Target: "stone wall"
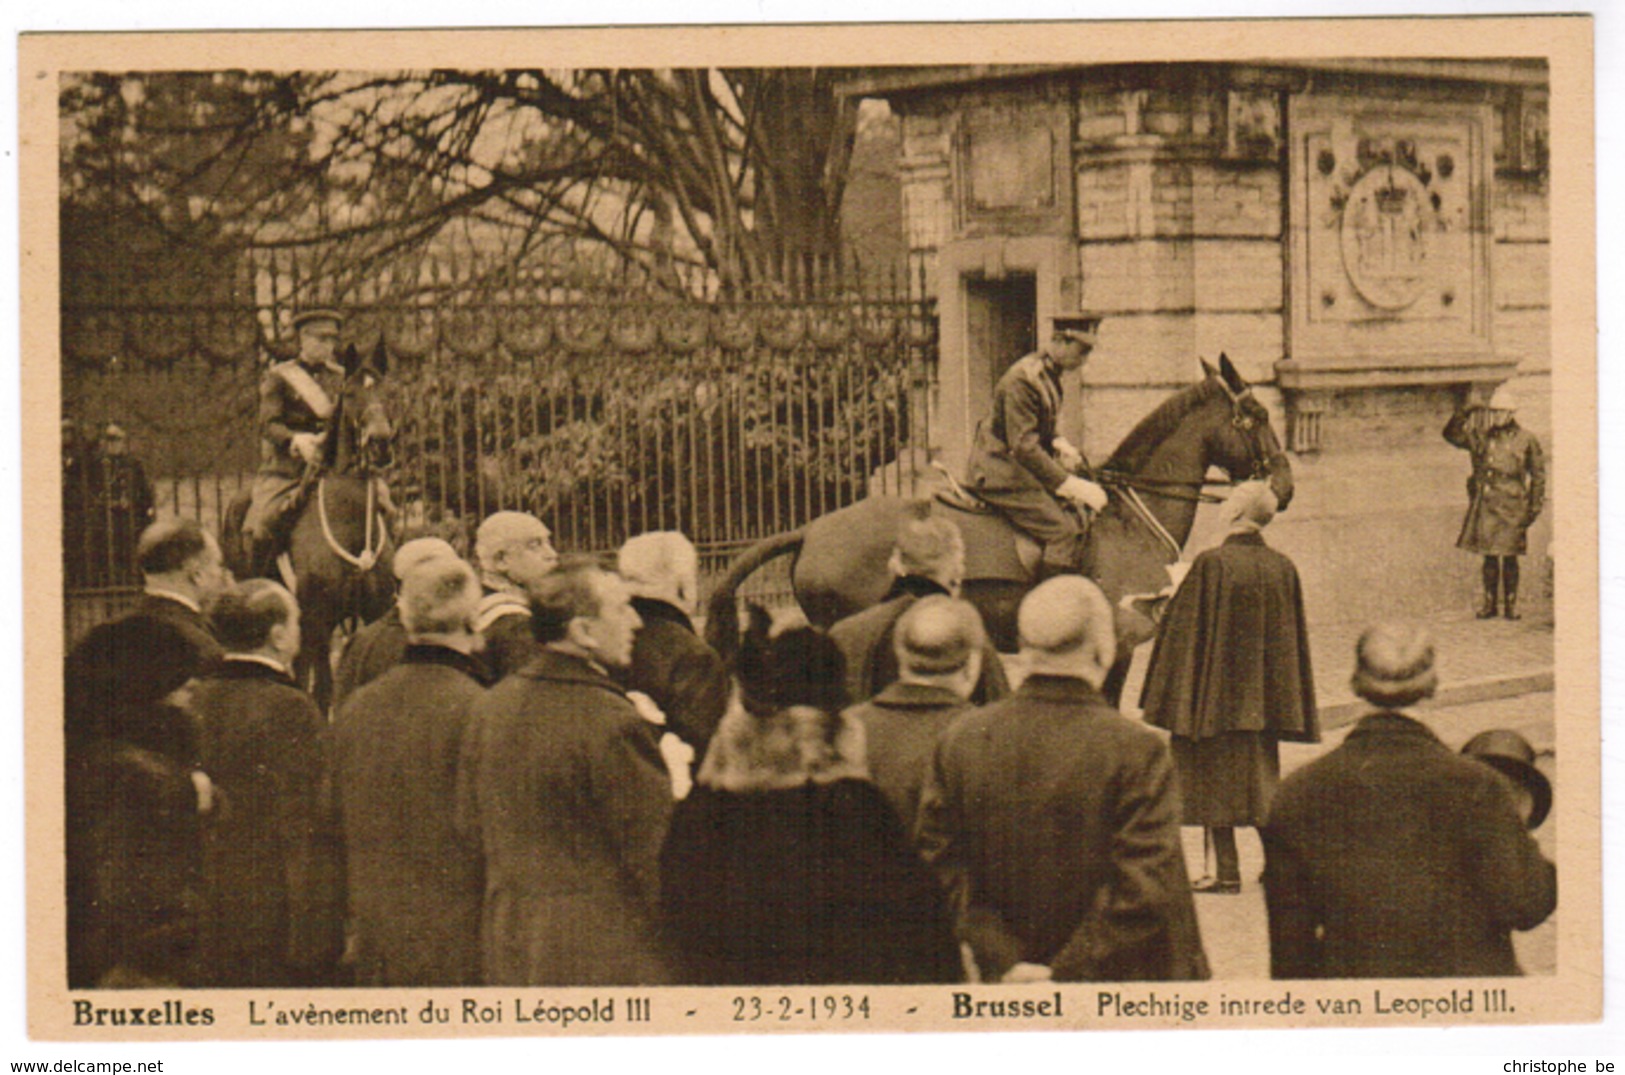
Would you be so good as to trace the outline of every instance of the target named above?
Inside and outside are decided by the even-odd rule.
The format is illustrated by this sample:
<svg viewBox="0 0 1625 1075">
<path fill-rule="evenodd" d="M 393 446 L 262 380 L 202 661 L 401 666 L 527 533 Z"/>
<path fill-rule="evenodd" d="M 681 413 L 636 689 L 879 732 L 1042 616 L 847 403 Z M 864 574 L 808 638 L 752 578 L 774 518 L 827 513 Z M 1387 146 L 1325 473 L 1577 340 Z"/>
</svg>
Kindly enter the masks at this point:
<svg viewBox="0 0 1625 1075">
<path fill-rule="evenodd" d="M 1198 375 L 1197 359 L 1227 354 L 1254 385 L 1285 442 L 1290 425 L 1276 364 L 1291 357 L 1288 166 L 1280 138 L 1291 91 L 1236 91 L 1195 79 L 1186 86 L 1095 86 L 1081 77 L 1073 96 L 1072 190 L 1075 233 L 1055 238 L 1076 253 L 1076 273 L 1052 287 L 1064 305 L 1104 315 L 1100 342 L 1078 385 L 1069 381 L 1064 429 L 1095 460 L 1103 459 L 1141 416 Z M 1298 498 L 1272 528 L 1271 540 L 1299 564 L 1313 621 L 1330 622 L 1468 614 L 1477 599 L 1478 560 L 1454 547 L 1466 501 L 1467 456 L 1444 443 L 1440 432 L 1467 386 L 1447 372 L 1409 378 L 1401 371 L 1317 392 L 1319 449 L 1293 453 Z M 1490 359 L 1498 369 L 1515 365 L 1521 422 L 1550 446 L 1549 238 L 1545 184 L 1538 174 L 1506 168 L 1489 181 Z M 951 311 L 968 241 L 955 216 L 954 111 L 987 98 L 963 92 L 902 106 L 904 196 L 912 252 L 929 266 L 944 310 Z M 952 468 L 962 466 L 974 417 L 986 409 L 973 378 L 955 378 L 968 359 L 948 352 L 955 333 L 944 325 L 943 391 L 972 394 L 970 399 L 943 399 L 940 411 L 965 415 L 944 424 L 939 452 Z M 1548 612 L 1550 520 L 1545 516 L 1530 532 L 1530 555 L 1524 560 L 1524 604 L 1532 616 Z M 1217 539 L 1213 510 L 1204 508 L 1190 546 L 1193 552 Z M 1005 102 L 1020 86 L 985 90 Z M 1420 345 L 1412 361 L 1424 369 L 1432 361 Z"/>
</svg>

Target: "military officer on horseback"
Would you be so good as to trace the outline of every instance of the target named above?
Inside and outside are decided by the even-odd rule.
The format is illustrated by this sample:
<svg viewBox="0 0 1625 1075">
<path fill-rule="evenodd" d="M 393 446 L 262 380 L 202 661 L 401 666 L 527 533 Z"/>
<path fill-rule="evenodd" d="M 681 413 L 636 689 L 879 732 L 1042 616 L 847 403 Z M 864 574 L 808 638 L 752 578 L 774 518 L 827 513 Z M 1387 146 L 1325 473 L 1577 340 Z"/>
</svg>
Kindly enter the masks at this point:
<svg viewBox="0 0 1625 1075">
<path fill-rule="evenodd" d="M 1039 350 L 1015 361 L 996 383 L 989 417 L 978 426 L 970 457 L 967 481 L 978 497 L 1004 514 L 1012 524 L 1043 545 L 1041 575 L 1085 572 L 1088 511 L 1099 511 L 1108 503 L 1104 488 L 1078 473 L 1087 469 L 1081 452 L 1057 433 L 1063 395 L 1061 374 L 1082 368 L 1096 343 L 1100 318 L 1065 315 L 1052 318 L 1052 334 Z"/>
<path fill-rule="evenodd" d="M 323 459 L 329 424 L 347 372 L 334 358 L 344 316 L 327 307 L 300 311 L 292 318 L 300 349 L 296 359 L 273 364 L 262 378 L 259 390 L 260 465 L 252 486 L 250 505 L 244 521 L 244 532 L 249 541 L 254 575 L 268 575 L 285 542 L 287 529 L 307 472 L 316 469 Z"/>
</svg>

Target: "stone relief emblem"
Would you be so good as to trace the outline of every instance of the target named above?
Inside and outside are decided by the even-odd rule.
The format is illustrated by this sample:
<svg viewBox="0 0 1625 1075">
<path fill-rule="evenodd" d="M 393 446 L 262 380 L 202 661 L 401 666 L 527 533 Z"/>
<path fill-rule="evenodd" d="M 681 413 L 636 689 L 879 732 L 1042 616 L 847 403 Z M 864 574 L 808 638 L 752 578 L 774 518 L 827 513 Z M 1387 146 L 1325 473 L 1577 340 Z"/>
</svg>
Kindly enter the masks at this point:
<svg viewBox="0 0 1625 1075">
<path fill-rule="evenodd" d="M 1397 138 L 1390 140 L 1360 139 L 1355 169 L 1340 178 L 1332 193 L 1332 209 L 1340 214 L 1339 239 L 1344 269 L 1362 299 L 1381 310 L 1404 310 L 1422 296 L 1430 275 L 1430 238 L 1445 228 L 1439 194 L 1431 190 L 1433 170 L 1418 158 L 1414 139 Z"/>
</svg>

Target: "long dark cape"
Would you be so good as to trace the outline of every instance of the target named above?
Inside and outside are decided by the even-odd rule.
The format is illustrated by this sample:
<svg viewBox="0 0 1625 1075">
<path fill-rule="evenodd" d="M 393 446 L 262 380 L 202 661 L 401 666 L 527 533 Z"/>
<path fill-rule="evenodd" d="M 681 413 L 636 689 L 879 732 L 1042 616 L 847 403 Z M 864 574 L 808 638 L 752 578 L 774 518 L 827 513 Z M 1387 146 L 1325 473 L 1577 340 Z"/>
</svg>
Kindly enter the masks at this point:
<svg viewBox="0 0 1625 1075">
<path fill-rule="evenodd" d="M 1141 700 L 1146 722 L 1187 738 L 1204 738 L 1235 731 L 1272 732 L 1284 740 L 1314 742 L 1320 739 L 1300 581 L 1291 560 L 1266 546 L 1260 534 L 1235 534 L 1218 547 L 1200 554 L 1167 608 L 1149 665 Z"/>
</svg>

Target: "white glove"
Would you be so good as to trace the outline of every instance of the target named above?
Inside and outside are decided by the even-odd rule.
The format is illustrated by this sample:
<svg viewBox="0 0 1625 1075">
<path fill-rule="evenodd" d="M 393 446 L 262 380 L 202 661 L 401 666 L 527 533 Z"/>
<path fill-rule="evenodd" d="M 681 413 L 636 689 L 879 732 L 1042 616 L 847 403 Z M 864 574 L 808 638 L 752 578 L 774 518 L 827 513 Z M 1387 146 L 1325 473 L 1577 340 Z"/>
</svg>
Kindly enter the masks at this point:
<svg viewBox="0 0 1625 1075">
<path fill-rule="evenodd" d="M 652 697 L 643 692 L 637 691 L 628 691 L 625 696 L 631 701 L 639 716 L 650 723 L 662 727 L 667 724 L 667 717 Z"/>
<path fill-rule="evenodd" d="M 307 463 L 312 464 L 319 462 L 322 444 L 322 438 L 320 434 L 312 433 L 294 433 L 291 439 L 290 446 L 292 454 Z"/>
<path fill-rule="evenodd" d="M 1070 472 L 1076 472 L 1083 464 L 1083 457 L 1081 452 L 1064 437 L 1056 437 L 1053 441 L 1053 446 L 1055 457 L 1062 468 Z"/>
<path fill-rule="evenodd" d="M 1107 496 L 1105 490 L 1097 484 L 1077 476 L 1070 476 L 1063 481 L 1056 491 L 1057 495 L 1061 498 L 1096 511 L 1102 510 L 1107 505 Z"/>
</svg>

